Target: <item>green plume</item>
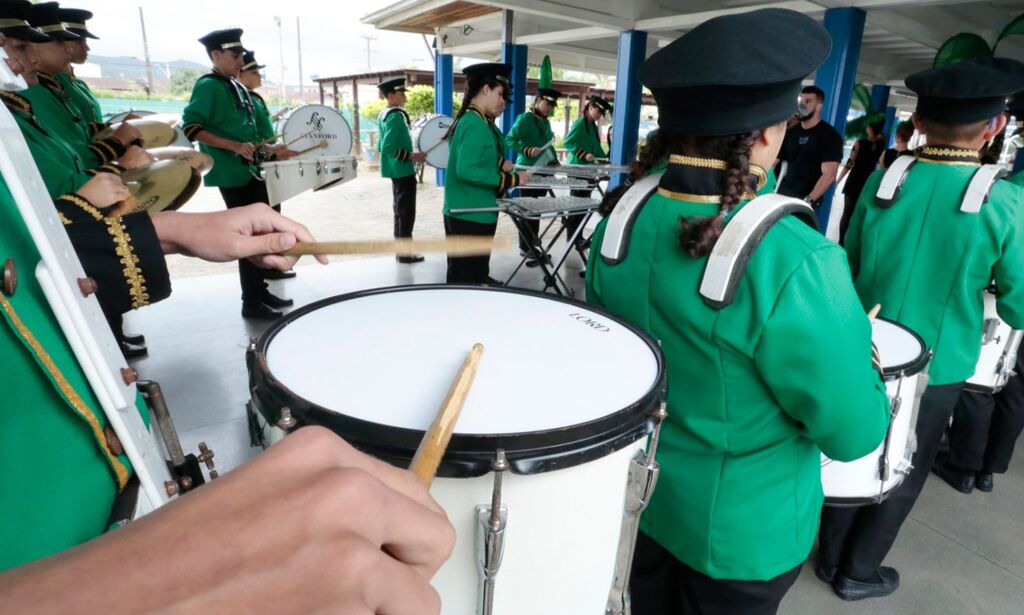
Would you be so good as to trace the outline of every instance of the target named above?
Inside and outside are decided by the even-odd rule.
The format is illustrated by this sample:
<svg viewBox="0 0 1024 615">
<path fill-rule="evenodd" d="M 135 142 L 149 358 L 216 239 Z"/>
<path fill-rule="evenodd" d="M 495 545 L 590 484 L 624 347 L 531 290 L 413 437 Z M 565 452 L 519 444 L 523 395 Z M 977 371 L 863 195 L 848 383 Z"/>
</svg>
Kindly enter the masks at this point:
<svg viewBox="0 0 1024 615">
<path fill-rule="evenodd" d="M 544 89 L 553 89 L 553 83 L 552 68 L 550 58 L 546 55 L 543 59 L 540 68 L 539 82 L 538 87 Z"/>
<path fill-rule="evenodd" d="M 934 67 L 944 66 L 962 60 L 993 56 L 993 50 L 981 36 L 969 33 L 960 33 L 946 40 L 937 52 L 933 62 Z"/>
<path fill-rule="evenodd" d="M 996 41 L 993 49 L 1004 39 L 1012 35 L 1024 35 L 1024 14 L 1021 14 L 1007 25 L 1000 34 Z"/>
</svg>

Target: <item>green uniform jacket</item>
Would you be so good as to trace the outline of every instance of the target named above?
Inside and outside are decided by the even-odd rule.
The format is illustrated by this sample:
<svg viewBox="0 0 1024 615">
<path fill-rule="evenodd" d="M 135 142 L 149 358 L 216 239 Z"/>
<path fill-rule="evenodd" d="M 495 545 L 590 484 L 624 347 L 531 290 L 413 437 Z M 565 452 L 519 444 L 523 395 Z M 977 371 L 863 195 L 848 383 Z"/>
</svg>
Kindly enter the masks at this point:
<svg viewBox="0 0 1024 615">
<path fill-rule="evenodd" d="M 921 148 L 892 208 L 878 208 L 874 198 L 884 172 L 878 171 L 869 178 L 852 219 L 845 244 L 857 289 L 864 306 L 882 305 L 881 314 L 915 331 L 935 353 L 930 370 L 930 384 L 941 385 L 965 381 L 973 374 L 980 352 L 983 323 L 983 291 L 994 280 L 998 288 L 997 309 L 1000 317 L 1017 330 L 1024 326 L 1024 190 L 1004 180 L 993 185 L 988 201 L 977 215 L 960 212 L 962 193 L 978 166 L 976 154 L 969 151 L 958 161 L 929 156 L 929 152 L 953 149 L 938 146 Z"/>
<path fill-rule="evenodd" d="M 42 126 L 38 118 L 34 115 L 31 103 L 19 94 L 0 90 L 0 97 L 15 119 L 26 141 L 34 161 L 39 170 L 51 198 L 56 199 L 62 195 L 75 192 L 97 172 L 107 172 L 120 173 L 120 169 L 113 165 L 105 165 L 92 169 L 88 169 L 74 147 L 52 134 Z"/>
<path fill-rule="evenodd" d="M 103 123 L 103 118 L 101 106 L 88 85 L 84 81 L 66 73 L 59 73 L 53 76 L 67 92 L 71 105 L 84 120 L 89 123 Z"/>
<path fill-rule="evenodd" d="M 253 103 L 247 89 L 235 80 L 216 73 L 209 73 L 198 80 L 193 89 L 190 100 L 183 113 L 183 129 L 188 139 L 195 140 L 199 131 L 205 131 L 219 137 L 242 143 L 255 143 L 259 141 L 259 131 L 253 108 Z M 249 164 L 234 152 L 199 143 L 200 150 L 213 158 L 214 166 L 204 177 L 204 185 L 229 188 L 245 186 L 253 177 Z"/>
<path fill-rule="evenodd" d="M 522 114 L 517 118 L 507 136 L 508 147 L 517 153 L 517 165 L 533 166 L 544 152 L 533 157 L 527 156 L 525 151 L 534 147 L 543 147 L 553 139 L 554 135 L 548 119 L 542 117 L 535 112 L 531 111 Z M 553 145 L 548 148 L 550 161 L 557 161 L 557 156 Z"/>
<path fill-rule="evenodd" d="M 594 257 L 587 269 L 587 299 L 636 324 L 661 342 L 668 375 L 668 416 L 662 428 L 657 458 L 662 470 L 653 498 L 641 521 L 642 530 L 692 568 L 717 579 L 767 580 L 791 569 L 806 559 L 815 539 L 823 498 L 820 477 L 820 452 L 839 460 L 852 460 L 868 453 L 880 443 L 888 426 L 889 409 L 883 381 L 873 367 L 870 324 L 856 296 L 842 249 L 794 217 L 783 219 L 770 230 L 751 259 L 731 305 L 717 311 L 705 305 L 697 291 L 708 257 L 693 259 L 677 243 L 680 217 L 716 215 L 718 204 L 684 202 L 655 193 L 643 207 L 632 230 L 625 260 L 610 266 L 598 255 L 607 223 L 601 222 L 594 235 Z"/>
<path fill-rule="evenodd" d="M 256 123 L 258 140 L 261 141 L 274 137 L 276 133 L 275 132 L 268 106 L 262 96 L 257 92 L 250 90 L 249 91 L 254 107 L 254 115 Z"/>
<path fill-rule="evenodd" d="M 455 131 L 451 138 L 449 160 L 445 183 L 443 214 L 464 220 L 485 224 L 497 223 L 497 213 L 492 212 L 451 214 L 451 210 L 495 207 L 498 197 L 504 194 L 507 189 L 518 186 L 518 174 L 511 172 L 505 172 L 501 170 L 507 148 L 504 139 L 492 121 L 487 120 L 481 112 L 473 106 L 457 122 Z"/>
<path fill-rule="evenodd" d="M 592 154 L 596 158 L 603 158 L 608 157 L 601 143 L 600 135 L 597 125 L 582 118 L 578 118 L 573 124 L 569 132 L 564 139 L 564 148 L 569 152 L 569 164 L 594 164 L 585 159 L 586 154 Z"/>
<path fill-rule="evenodd" d="M 44 73 L 39 73 L 39 83 L 20 93 L 31 102 L 35 114 L 42 124 L 53 134 L 72 146 L 83 160 L 88 169 L 114 162 L 126 152 L 125 146 L 112 137 L 94 141 L 94 136 L 100 129 L 105 128 L 105 124 L 91 123 L 84 120 L 72 106 L 68 93 L 54 78 Z"/>
<path fill-rule="evenodd" d="M 411 159 L 413 147 L 410 131 L 409 117 L 405 111 L 398 107 L 389 107 L 382 112 L 379 117 L 380 135 L 377 145 L 377 149 L 380 154 L 380 167 L 382 176 L 388 178 L 400 178 L 409 176 L 415 173 L 414 165 Z"/>
<path fill-rule="evenodd" d="M 1018 186 L 1024 187 L 1024 172 L 1019 172 L 1014 174 L 1007 178 L 1007 181 L 1014 184 Z"/>
<path fill-rule="evenodd" d="M 0 181 L 0 257 L 13 259 L 20 280 L 12 296 L 0 295 L 0 354 L 6 386 L 0 405 L 6 428 L 0 431 L 0 454 L 4 471 L 0 473 L 0 571 L 53 554 L 103 534 L 114 497 L 133 471 L 127 457 L 112 455 L 102 431 L 108 423 L 46 300 L 33 272 L 40 257 L 4 182 Z M 88 275 L 97 281 L 98 291 L 119 297 L 120 304 L 131 305 L 139 288 L 154 301 L 169 293 L 169 282 L 163 256 L 148 214 L 136 214 L 122 218 L 96 219 L 97 211 L 88 212 L 81 204 L 57 202 L 64 223 L 74 218 L 83 220 L 65 226 Z M 146 418 L 141 399 L 136 404 Z"/>
</svg>

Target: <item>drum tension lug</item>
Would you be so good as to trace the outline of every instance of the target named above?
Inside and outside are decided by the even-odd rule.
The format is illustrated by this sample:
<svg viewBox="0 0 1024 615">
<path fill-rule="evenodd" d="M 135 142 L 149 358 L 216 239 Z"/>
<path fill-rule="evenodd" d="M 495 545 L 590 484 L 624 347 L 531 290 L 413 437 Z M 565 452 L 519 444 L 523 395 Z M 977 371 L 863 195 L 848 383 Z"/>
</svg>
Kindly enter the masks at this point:
<svg viewBox="0 0 1024 615">
<path fill-rule="evenodd" d="M 493 609 L 495 582 L 503 558 L 504 536 L 508 515 L 508 506 L 501 503 L 503 474 L 509 467 L 503 450 L 498 448 L 492 467 L 494 474 L 494 484 L 490 506 L 480 505 L 476 507 L 477 517 L 476 548 L 480 579 L 478 615 L 492 615 Z"/>
<path fill-rule="evenodd" d="M 287 432 L 294 428 L 297 424 L 297 420 L 293 416 L 290 408 L 286 406 L 281 408 L 279 418 L 276 424 L 278 428 L 285 432 Z"/>
</svg>

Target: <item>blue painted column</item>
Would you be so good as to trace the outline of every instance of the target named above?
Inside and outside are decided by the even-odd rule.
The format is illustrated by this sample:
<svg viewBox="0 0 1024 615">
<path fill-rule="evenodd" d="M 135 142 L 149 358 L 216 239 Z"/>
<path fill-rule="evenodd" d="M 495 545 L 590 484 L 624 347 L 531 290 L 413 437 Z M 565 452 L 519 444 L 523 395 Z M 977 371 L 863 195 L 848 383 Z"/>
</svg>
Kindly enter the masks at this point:
<svg viewBox="0 0 1024 615">
<path fill-rule="evenodd" d="M 527 72 L 527 46 L 508 43 L 502 43 L 502 62 L 512 66 L 511 78 L 512 92 L 512 100 L 507 104 L 501 119 L 501 125 L 503 134 L 507 135 L 513 125 L 516 118 L 526 110 L 525 98 L 526 94 Z"/>
<path fill-rule="evenodd" d="M 826 93 L 826 99 L 821 115 L 822 119 L 832 125 L 841 135 L 845 133 L 861 48 L 866 15 L 863 9 L 846 7 L 825 10 L 824 26 L 832 38 L 832 50 L 825 63 L 817 70 L 814 83 Z M 824 234 L 827 228 L 834 192 L 834 185 L 826 194 L 818 213 L 819 219 L 819 226 Z"/>
<path fill-rule="evenodd" d="M 885 143 L 890 144 L 895 131 L 895 107 L 888 106 L 891 90 L 891 86 L 881 85 L 874 85 L 871 89 L 871 102 L 873 110 L 884 110 L 885 122 L 883 133 L 885 137 Z"/>
<path fill-rule="evenodd" d="M 453 56 L 448 54 L 435 53 L 434 90 L 435 97 L 434 106 L 435 113 L 446 115 L 450 117 L 454 116 L 453 104 L 454 92 L 453 61 Z M 445 171 L 441 169 L 436 169 L 436 182 L 438 187 L 443 187 L 445 183 Z"/>
<path fill-rule="evenodd" d="M 891 148 L 894 146 L 896 131 L 899 123 L 897 116 L 897 108 L 893 106 L 887 106 L 885 112 L 886 120 L 885 128 L 885 132 L 887 147 Z"/>
<path fill-rule="evenodd" d="M 643 31 L 631 30 L 620 33 L 618 47 L 616 81 L 616 89 L 613 114 L 613 136 L 610 160 L 612 165 L 629 165 L 635 159 L 642 100 L 642 87 L 637 77 L 638 68 L 646 58 L 647 40 L 647 33 Z M 612 176 L 607 189 L 613 189 L 626 179 L 623 174 Z"/>
</svg>

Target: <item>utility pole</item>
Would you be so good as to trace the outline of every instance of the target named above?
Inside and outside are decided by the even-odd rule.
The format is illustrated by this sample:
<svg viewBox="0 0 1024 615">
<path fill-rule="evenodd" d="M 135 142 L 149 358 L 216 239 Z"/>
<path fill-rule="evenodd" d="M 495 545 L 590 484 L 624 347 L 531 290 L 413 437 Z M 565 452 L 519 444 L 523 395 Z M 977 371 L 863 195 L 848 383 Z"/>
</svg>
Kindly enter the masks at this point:
<svg viewBox="0 0 1024 615">
<path fill-rule="evenodd" d="M 280 16 L 276 16 L 274 19 L 277 26 L 279 37 L 280 76 L 279 91 L 279 95 L 283 105 L 285 101 L 285 70 L 283 44 L 282 24 L 282 20 Z"/>
<path fill-rule="evenodd" d="M 372 53 L 376 53 L 371 49 L 371 42 L 378 39 L 376 36 L 366 35 L 361 35 L 360 38 L 366 39 L 367 53 L 367 71 L 372 72 L 371 55 Z"/>
<path fill-rule="evenodd" d="M 303 93 L 303 78 L 302 55 L 301 35 L 300 22 L 300 18 L 296 15 L 296 31 L 297 37 L 298 59 L 298 80 L 299 86 L 300 102 L 304 102 Z"/>
<path fill-rule="evenodd" d="M 147 76 L 148 94 L 152 94 L 154 89 L 152 65 L 148 47 L 148 43 L 144 19 L 143 10 L 141 6 L 139 6 L 139 12 L 142 35 L 144 50 L 144 56 Z"/>
</svg>

